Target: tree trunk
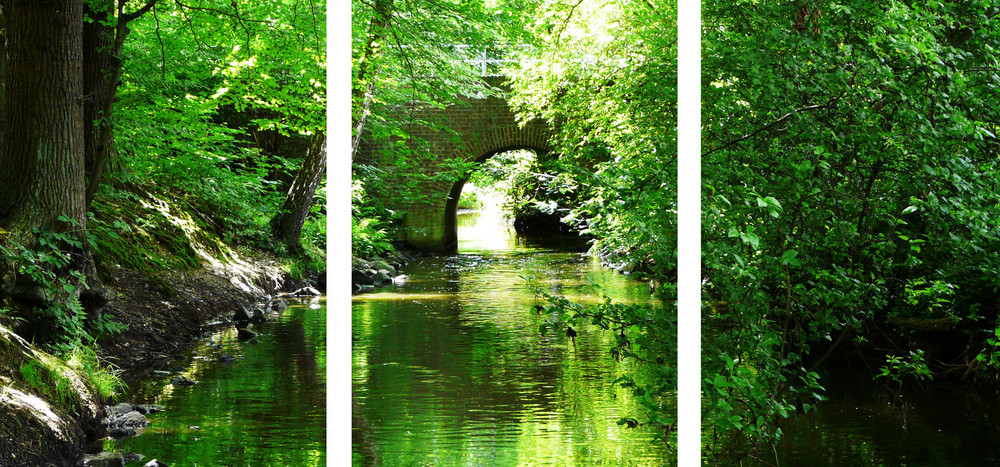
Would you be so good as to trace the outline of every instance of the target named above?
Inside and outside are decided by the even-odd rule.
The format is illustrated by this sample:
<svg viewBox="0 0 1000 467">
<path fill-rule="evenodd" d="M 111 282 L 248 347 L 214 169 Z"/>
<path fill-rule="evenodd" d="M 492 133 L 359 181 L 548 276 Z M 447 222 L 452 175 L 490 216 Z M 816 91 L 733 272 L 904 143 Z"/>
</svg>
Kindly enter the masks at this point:
<svg viewBox="0 0 1000 467">
<path fill-rule="evenodd" d="M 86 4 L 85 11 L 91 20 L 83 26 L 83 58 L 84 112 L 86 177 L 88 181 L 85 195 L 87 207 L 91 203 L 101 180 L 113 140 L 113 111 L 118 87 L 121 81 L 122 69 L 121 54 L 125 39 L 130 31 L 127 26 L 129 22 L 143 15 L 155 6 L 158 0 L 148 0 L 144 6 L 132 13 L 124 13 L 125 0 L 118 0 L 116 21 L 112 21 L 116 3 L 112 0 L 94 0 Z"/>
<path fill-rule="evenodd" d="M 375 80 L 379 69 L 378 60 L 393 13 L 393 0 L 376 0 L 373 14 L 366 37 L 366 44 L 358 63 L 359 68 L 352 87 L 352 128 L 353 132 L 352 151 L 352 159 L 355 158 L 369 113 L 375 87 Z"/>
<path fill-rule="evenodd" d="M 111 119 L 111 109 L 121 71 L 121 63 L 115 47 L 115 25 L 110 21 L 114 19 L 114 0 L 91 1 L 85 4 L 84 13 L 89 19 L 83 26 L 83 61 L 84 115 L 85 143 L 84 150 L 88 185 L 86 193 L 87 205 L 91 202 L 100 180 L 110 144 L 113 139 Z"/>
<path fill-rule="evenodd" d="M 7 61 L 5 52 L 6 46 L 6 34 L 0 34 L 0 153 L 3 151 L 3 128 L 6 128 L 5 107 L 6 109 L 5 98 Z M 0 5 L 0 31 L 5 30 L 5 18 L 2 5 Z M 2 160 L 2 153 L 0 155 L 0 160 Z"/>
<path fill-rule="evenodd" d="M 42 0 L 30 1 L 4 0 L 3 8 L 5 23 L 7 67 L 6 72 L 3 141 L 0 151 L 0 228 L 9 232 L 10 240 L 33 244 L 33 228 L 67 230 L 57 220 L 60 215 L 76 220 L 81 229 L 85 227 L 83 134 L 82 55 L 82 0 Z"/>
<path fill-rule="evenodd" d="M 4 87 L 4 125 L 0 155 L 0 241 L 6 245 L 19 244 L 32 248 L 38 247 L 37 231 L 72 232 L 81 246 L 59 245 L 71 253 L 71 262 L 57 274 L 69 274 L 70 269 L 82 273 L 90 289 L 77 292 L 89 320 L 99 318 L 101 309 L 108 300 L 98 280 L 86 236 L 86 224 L 82 64 L 83 0 L 4 0 L 2 6 L 4 12 L 7 63 Z M 27 288 L 40 288 L 30 277 L 17 277 L 14 282 Z"/>
<path fill-rule="evenodd" d="M 326 141 L 324 132 L 313 137 L 310 147 L 278 213 L 271 221 L 272 234 L 291 251 L 296 253 L 302 250 L 300 242 L 301 231 L 311 206 L 316 191 L 324 173 L 326 165 Z"/>
</svg>

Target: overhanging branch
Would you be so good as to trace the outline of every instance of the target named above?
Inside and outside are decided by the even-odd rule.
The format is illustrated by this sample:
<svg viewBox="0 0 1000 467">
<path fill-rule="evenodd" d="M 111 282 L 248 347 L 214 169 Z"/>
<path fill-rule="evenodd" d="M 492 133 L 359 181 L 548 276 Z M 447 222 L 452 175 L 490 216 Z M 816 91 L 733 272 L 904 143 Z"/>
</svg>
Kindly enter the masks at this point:
<svg viewBox="0 0 1000 467">
<path fill-rule="evenodd" d="M 713 153 L 734 145 L 751 138 L 759 134 L 776 126 L 784 121 L 791 116 L 800 113 L 829 107 L 829 103 L 804 107 L 787 113 L 776 120 L 748 134 L 730 141 L 721 146 L 720 146 L 702 154 L 702 158 Z"/>
</svg>

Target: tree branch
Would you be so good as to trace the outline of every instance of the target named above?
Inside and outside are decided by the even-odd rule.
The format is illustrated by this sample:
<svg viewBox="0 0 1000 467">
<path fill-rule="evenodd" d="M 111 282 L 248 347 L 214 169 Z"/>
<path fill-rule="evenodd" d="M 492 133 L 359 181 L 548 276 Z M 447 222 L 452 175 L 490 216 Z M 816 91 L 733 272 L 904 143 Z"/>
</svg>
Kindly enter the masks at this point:
<svg viewBox="0 0 1000 467">
<path fill-rule="evenodd" d="M 748 134 L 730 141 L 720 146 L 702 154 L 703 157 L 731 146 L 755 136 L 760 133 L 772 128 L 781 123 L 791 116 L 798 113 L 826 108 L 829 106 L 829 102 L 825 104 L 821 104 L 809 106 L 791 111 L 782 116 L 776 120 Z"/>
<path fill-rule="evenodd" d="M 149 0 L 146 4 L 136 11 L 132 13 L 125 14 L 121 16 L 120 20 L 126 24 L 131 21 L 140 17 L 154 7 L 158 0 Z"/>
</svg>

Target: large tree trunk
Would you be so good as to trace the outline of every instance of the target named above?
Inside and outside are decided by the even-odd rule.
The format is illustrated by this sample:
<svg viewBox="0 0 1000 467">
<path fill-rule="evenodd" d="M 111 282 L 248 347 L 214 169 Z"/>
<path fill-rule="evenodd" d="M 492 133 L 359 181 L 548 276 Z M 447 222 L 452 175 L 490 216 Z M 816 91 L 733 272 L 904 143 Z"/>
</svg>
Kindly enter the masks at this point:
<svg viewBox="0 0 1000 467">
<path fill-rule="evenodd" d="M 83 131 L 82 42 L 82 0 L 3 0 L 7 59 L 3 137 L 3 146 L 0 150 L 0 228 L 9 232 L 10 239 L 22 243 L 33 243 L 33 228 L 66 230 L 57 220 L 60 214 L 77 221 L 80 229 L 85 227 Z"/>
<path fill-rule="evenodd" d="M 312 204 L 313 198 L 325 171 L 327 154 L 325 134 L 320 133 L 313 137 L 310 147 L 278 213 L 271 221 L 272 232 L 275 238 L 282 242 L 291 252 L 298 252 L 302 250 L 300 242 L 301 231 Z"/>
<path fill-rule="evenodd" d="M 3 128 L 6 128 L 5 108 L 6 108 L 5 100 L 6 78 L 7 62 L 5 48 L 6 50 L 6 34 L 0 34 L 0 157 L 2 157 L 3 145 Z M 0 5 L 0 31 L 5 30 L 5 17 L 3 11 L 3 5 Z"/>
<path fill-rule="evenodd" d="M 71 244 L 59 245 L 71 253 L 71 262 L 56 273 L 65 276 L 72 270 L 83 274 L 89 289 L 76 292 L 90 319 L 97 319 L 107 299 L 98 280 L 86 237 L 86 224 L 82 65 L 83 0 L 4 0 L 2 4 L 6 29 L 6 78 L 4 89 L 4 124 L 0 157 L 0 242 L 8 246 L 16 243 L 32 248 L 38 247 L 37 231 L 67 232 L 78 239 Z M 45 296 L 30 291 L 43 287 L 28 276 L 17 276 L 14 289 L 24 293 L 11 292 L 15 298 Z"/>
</svg>

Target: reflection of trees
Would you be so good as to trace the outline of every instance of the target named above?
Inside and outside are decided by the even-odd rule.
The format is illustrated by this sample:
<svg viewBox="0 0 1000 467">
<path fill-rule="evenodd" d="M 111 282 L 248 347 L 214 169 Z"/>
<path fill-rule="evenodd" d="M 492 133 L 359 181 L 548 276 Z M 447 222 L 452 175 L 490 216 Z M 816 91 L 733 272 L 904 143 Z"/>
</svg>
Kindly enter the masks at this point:
<svg viewBox="0 0 1000 467">
<path fill-rule="evenodd" d="M 373 438 L 373 431 L 365 413 L 364 406 L 359 402 L 352 389 L 352 465 L 376 466 L 381 465 L 381 459 L 379 455 L 377 444 Z"/>
<path fill-rule="evenodd" d="M 579 337 L 575 350 L 563 333 L 541 336 L 537 328 L 544 318 L 529 311 L 534 299 L 519 274 L 530 271 L 542 280 L 563 285 L 568 293 L 576 293 L 589 266 L 576 256 L 536 254 L 480 257 L 475 255 L 421 261 L 408 267 L 413 280 L 398 290 L 403 294 L 392 299 L 356 301 L 353 311 L 354 369 L 353 441 L 356 464 L 375 459 L 387 462 L 445 463 L 478 455 L 497 455 L 497 462 L 515 462 L 528 450 L 547 456 L 581 448 L 580 458 L 594 459 L 600 451 L 619 461 L 623 452 L 648 452 L 650 444 L 644 439 L 627 448 L 621 438 L 615 411 L 624 397 L 612 402 L 611 372 L 613 363 L 606 351 L 606 340 L 615 338 L 589 329 Z"/>
<path fill-rule="evenodd" d="M 326 403 L 325 382 L 321 377 L 317 364 L 317 349 L 312 347 L 315 345 L 325 352 L 325 339 L 310 342 L 302 321 L 298 319 L 289 319 L 273 323 L 273 351 L 274 367 L 277 371 L 274 377 L 281 380 L 280 385 L 293 384 L 289 394 L 294 404 L 300 407 L 307 407 L 324 412 Z"/>
<path fill-rule="evenodd" d="M 368 347 L 369 375 L 366 388 L 369 394 L 409 395 L 415 399 L 436 399 L 445 405 L 454 423 L 481 422 L 476 418 L 488 416 L 491 423 L 516 423 L 527 407 L 537 410 L 553 410 L 555 387 L 563 351 L 540 342 L 519 342 L 496 326 L 466 323 L 461 319 L 462 307 L 455 302 L 442 300 L 426 304 L 401 302 L 398 316 L 412 316 L 413 319 L 384 323 Z M 384 407 L 368 407 L 372 413 L 383 411 L 393 412 L 406 402 L 392 400 Z M 378 419 L 391 419 L 396 417 L 387 415 Z"/>
<path fill-rule="evenodd" d="M 781 464 L 894 465 L 977 465 L 984 459 L 1000 458 L 1000 450 L 995 442 L 999 428 L 996 421 L 1000 419 L 1000 408 L 994 393 L 983 394 L 974 390 L 943 387 L 932 388 L 904 387 L 903 405 L 888 402 L 878 395 L 872 383 L 871 374 L 864 369 L 852 368 L 845 363 L 834 368 L 828 364 L 823 381 L 829 400 L 819 404 L 817 411 L 806 415 L 798 415 L 782 423 L 785 439 L 776 446 Z"/>
<path fill-rule="evenodd" d="M 325 465 L 325 416 L 326 394 L 325 381 L 321 373 L 325 364 L 325 315 L 323 311 L 289 309 L 280 320 L 260 325 L 259 345 L 236 342 L 234 338 L 226 338 L 221 349 L 244 357 L 229 365 L 215 361 L 217 351 L 206 348 L 205 360 L 195 360 L 189 370 L 189 377 L 201 381 L 200 385 L 170 391 L 170 399 L 159 401 L 166 406 L 166 411 L 152 416 L 151 432 L 119 443 L 122 448 L 162 459 L 172 464 L 185 465 L 290 465 Z"/>
</svg>

